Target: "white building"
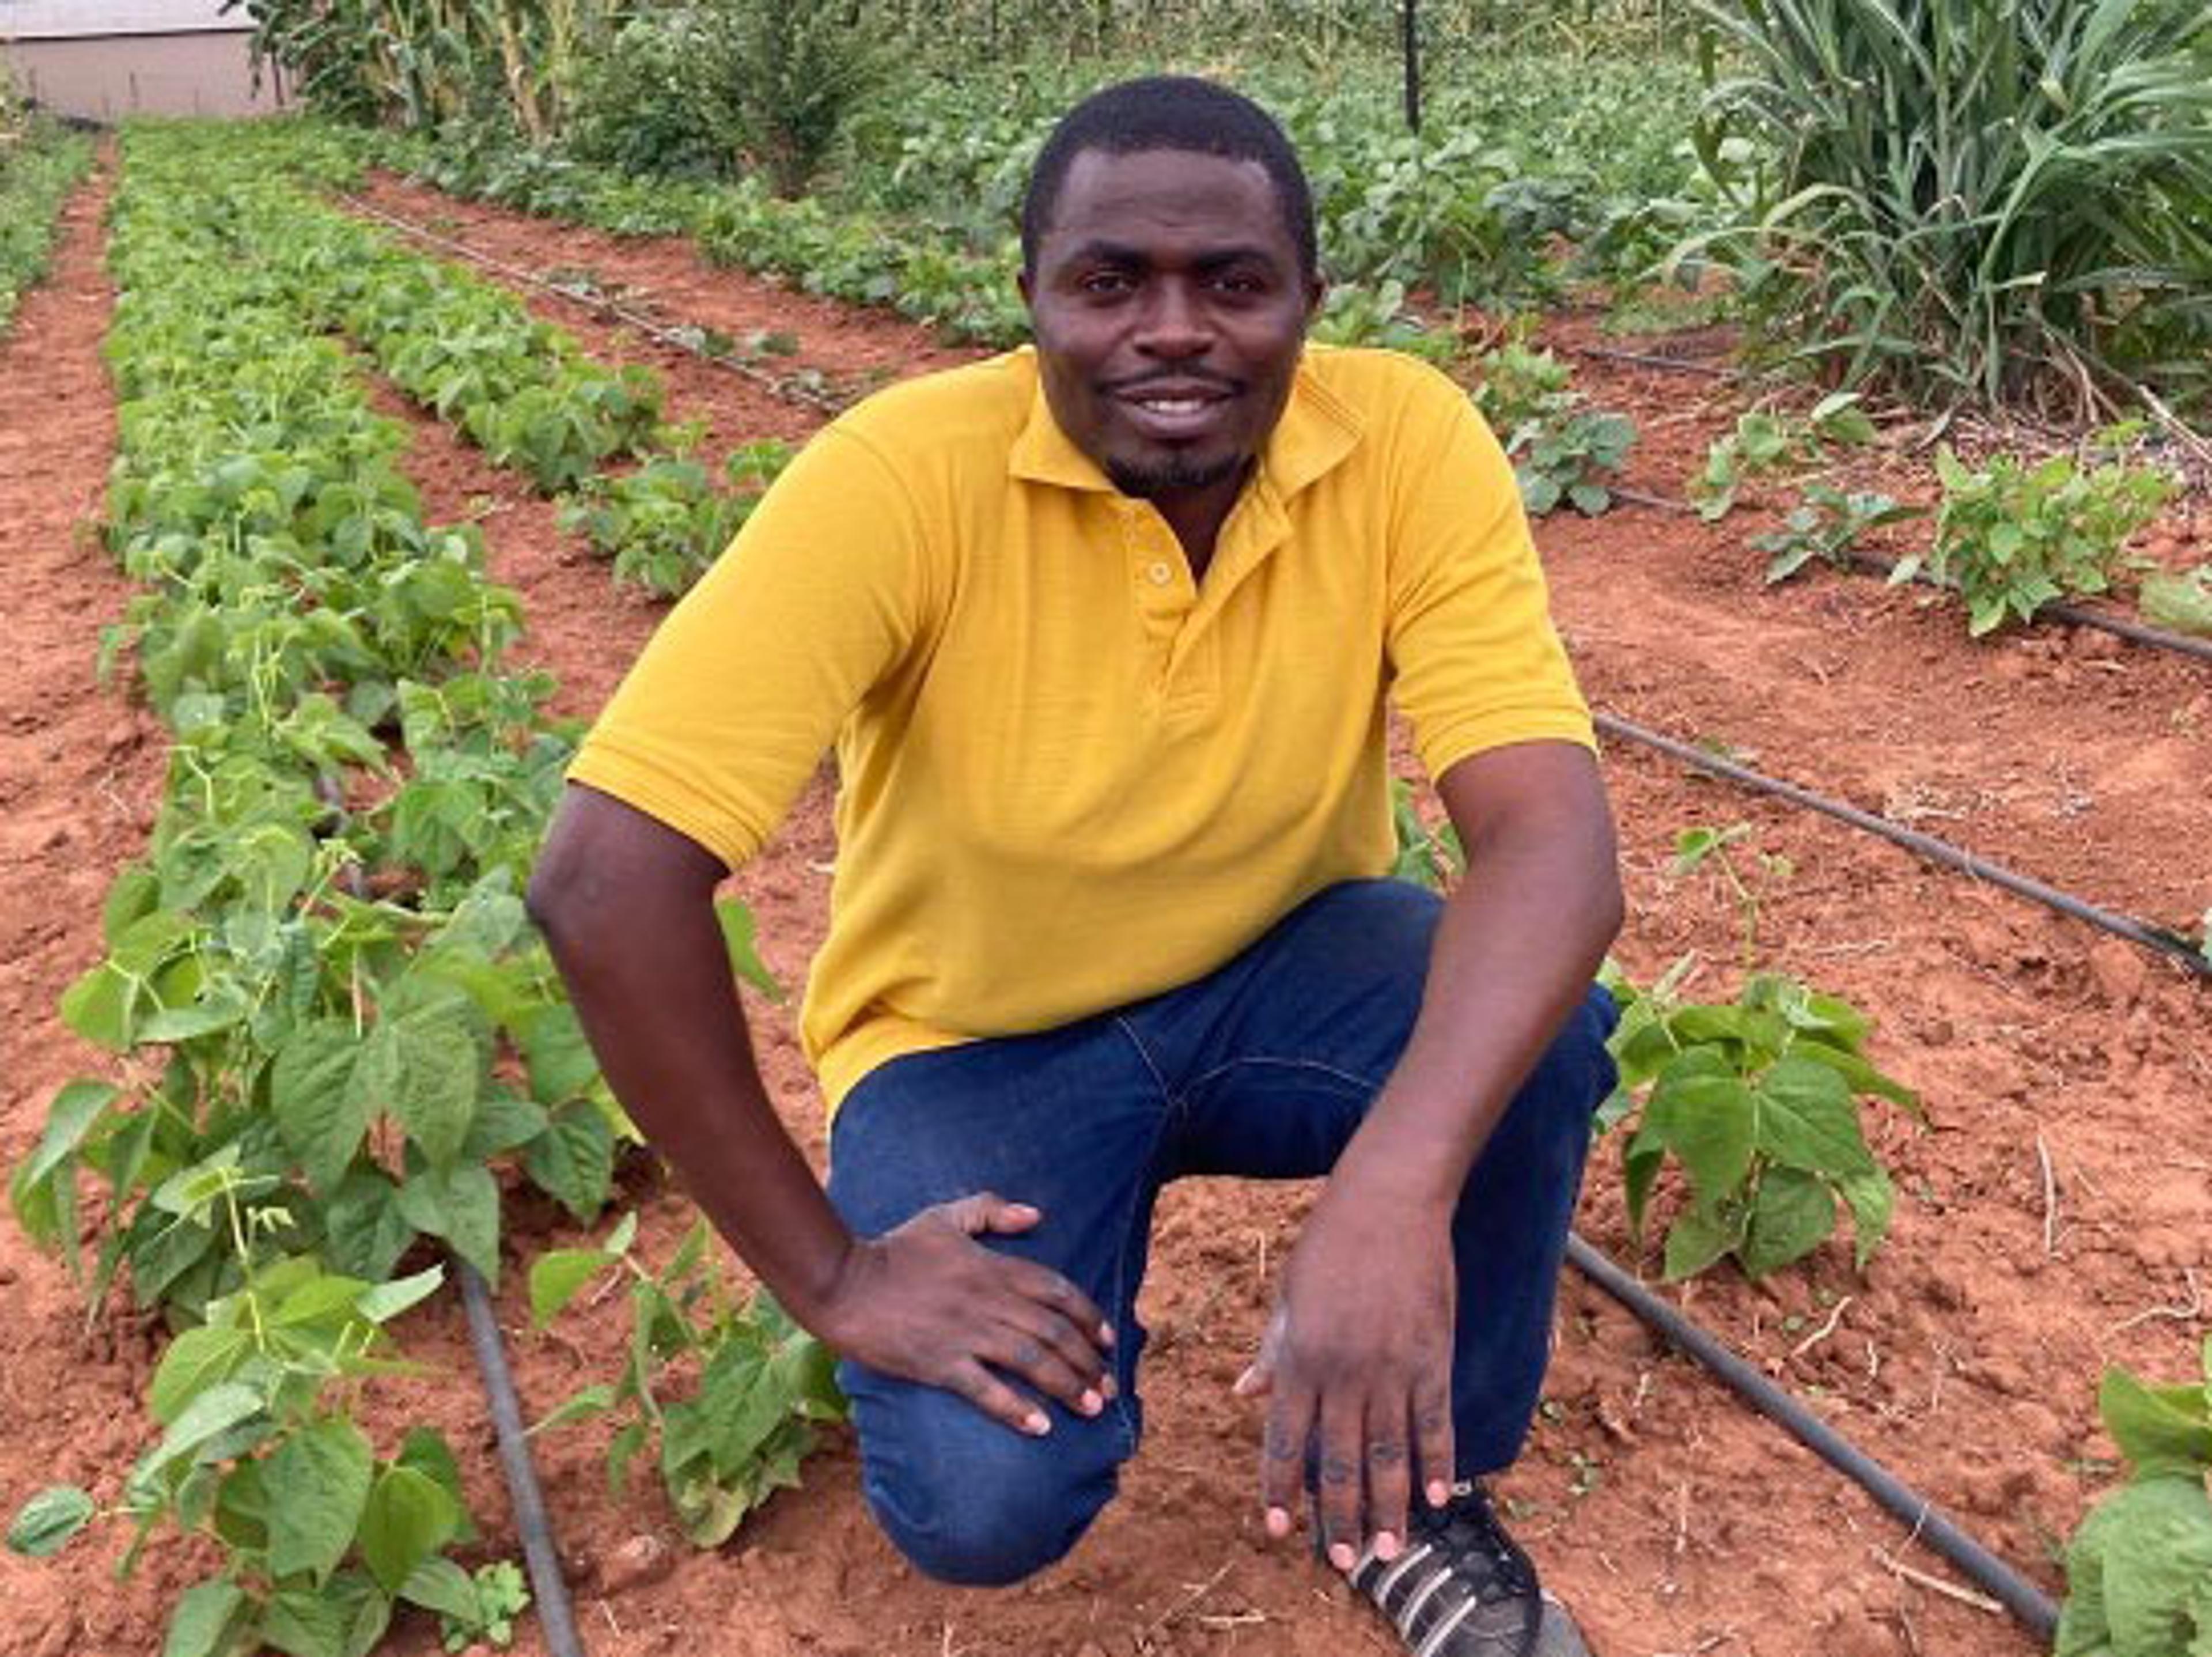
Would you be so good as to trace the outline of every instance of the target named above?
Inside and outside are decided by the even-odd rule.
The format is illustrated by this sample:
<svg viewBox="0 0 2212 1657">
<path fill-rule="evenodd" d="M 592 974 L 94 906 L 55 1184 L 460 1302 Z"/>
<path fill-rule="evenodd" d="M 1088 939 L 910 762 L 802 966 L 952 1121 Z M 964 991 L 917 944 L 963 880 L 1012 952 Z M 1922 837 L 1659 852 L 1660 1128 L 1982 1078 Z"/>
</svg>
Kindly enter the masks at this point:
<svg viewBox="0 0 2212 1657">
<path fill-rule="evenodd" d="M 111 123 L 136 113 L 234 115 L 274 112 L 285 107 L 285 92 L 274 65 L 267 65 L 256 88 L 247 47 L 252 25 L 242 6 L 224 13 L 221 0 L 0 0 L 0 52 L 18 89 L 55 113 Z"/>
</svg>

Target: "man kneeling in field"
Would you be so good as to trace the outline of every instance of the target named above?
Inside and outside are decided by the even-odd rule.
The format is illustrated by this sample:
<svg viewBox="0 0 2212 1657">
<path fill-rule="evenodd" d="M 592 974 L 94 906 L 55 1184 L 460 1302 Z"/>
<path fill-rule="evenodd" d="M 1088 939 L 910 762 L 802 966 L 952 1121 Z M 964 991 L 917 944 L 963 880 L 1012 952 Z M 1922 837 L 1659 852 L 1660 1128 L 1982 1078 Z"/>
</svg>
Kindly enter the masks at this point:
<svg viewBox="0 0 2212 1657">
<path fill-rule="evenodd" d="M 530 895 L 613 1088 L 731 1242 L 792 1314 L 842 1354 L 873 1514 L 917 1569 L 957 1584 L 1011 1584 L 1064 1556 L 1109 1500 L 1139 1435 L 1138 1297 L 1158 1191 L 1182 1175 L 1325 1176 L 1242 1391 L 1266 1398 L 1258 1489 L 1267 1533 L 1285 1538 L 1310 1500 L 1320 1554 L 1369 1595 L 1419 1657 L 1583 1650 L 1477 1482 L 1519 1453 L 1545 1366 L 1554 1288 L 1595 1105 L 1610 1086 L 1610 1001 L 1589 982 L 1621 916 L 1610 814 L 1509 466 L 1464 393 L 1403 356 L 1304 346 L 1321 290 L 1308 185 L 1280 130 L 1247 100 L 1206 82 L 1171 77 L 1115 86 L 1074 109 L 1040 153 L 1025 204 L 1020 280 L 1036 345 L 878 393 L 820 433 L 772 490 L 726 557 L 665 623 L 586 741 Z M 835 1114 L 826 1193 L 764 1097 L 710 901 L 718 880 L 762 846 L 833 740 L 841 772 L 831 925 L 809 978 L 801 1030 Z M 1471 862 L 1449 901 L 1395 880 L 1383 698 L 1405 716 Z"/>
</svg>

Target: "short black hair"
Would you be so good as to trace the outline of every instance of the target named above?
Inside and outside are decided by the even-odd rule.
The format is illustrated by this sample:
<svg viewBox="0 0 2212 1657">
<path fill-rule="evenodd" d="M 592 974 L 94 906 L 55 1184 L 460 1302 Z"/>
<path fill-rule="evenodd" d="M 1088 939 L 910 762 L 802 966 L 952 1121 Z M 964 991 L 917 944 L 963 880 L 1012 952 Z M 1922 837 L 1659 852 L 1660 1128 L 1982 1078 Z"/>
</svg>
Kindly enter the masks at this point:
<svg viewBox="0 0 2212 1657">
<path fill-rule="evenodd" d="M 1021 245 L 1024 271 L 1034 272 L 1039 243 L 1050 225 L 1068 172 L 1078 155 L 1094 150 L 1117 155 L 1161 150 L 1187 151 L 1258 163 L 1267 173 L 1305 277 L 1317 275 L 1317 248 L 1310 187 L 1289 139 L 1273 119 L 1251 100 L 1212 82 L 1192 76 L 1160 76 L 1136 79 L 1109 86 L 1081 101 L 1061 119 L 1046 140 L 1033 166 L 1022 208 Z"/>
</svg>

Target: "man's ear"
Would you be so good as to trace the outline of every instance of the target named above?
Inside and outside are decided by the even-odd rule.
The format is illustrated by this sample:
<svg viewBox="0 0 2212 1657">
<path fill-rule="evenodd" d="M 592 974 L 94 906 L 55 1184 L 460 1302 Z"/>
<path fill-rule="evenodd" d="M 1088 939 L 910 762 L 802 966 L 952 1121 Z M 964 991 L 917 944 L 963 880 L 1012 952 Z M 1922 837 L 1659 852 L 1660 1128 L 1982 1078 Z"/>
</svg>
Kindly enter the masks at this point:
<svg viewBox="0 0 2212 1657">
<path fill-rule="evenodd" d="M 1030 272 L 1024 267 L 1017 271 L 1014 282 L 1024 307 L 1033 308 L 1033 294 Z"/>
<path fill-rule="evenodd" d="M 1324 279 L 1316 273 L 1307 280 L 1304 322 L 1310 326 L 1319 314 L 1327 294 L 1327 284 Z"/>
</svg>

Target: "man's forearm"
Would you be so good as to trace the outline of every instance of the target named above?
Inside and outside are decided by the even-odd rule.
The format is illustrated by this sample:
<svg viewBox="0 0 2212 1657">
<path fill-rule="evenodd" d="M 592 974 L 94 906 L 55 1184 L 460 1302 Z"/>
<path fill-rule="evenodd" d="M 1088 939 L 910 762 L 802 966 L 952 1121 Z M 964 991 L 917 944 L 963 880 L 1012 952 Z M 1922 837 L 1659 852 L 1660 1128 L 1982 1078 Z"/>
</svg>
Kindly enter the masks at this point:
<svg viewBox="0 0 2212 1657">
<path fill-rule="evenodd" d="M 605 796 L 573 789 L 533 876 L 529 899 L 611 1087 L 642 1131 L 674 1167 L 715 1227 L 799 1322 L 812 1326 L 853 1243 L 807 1162 L 781 1124 L 762 1083 L 712 900 L 720 867 L 699 847 Z"/>
<path fill-rule="evenodd" d="M 1511 1097 L 1589 985 L 1620 923 L 1621 905 L 1611 821 L 1593 771 L 1532 751 L 1501 763 L 1500 771 L 1537 769 L 1553 784 L 1500 808 L 1474 810 L 1448 777 L 1445 795 L 1462 795 L 1454 815 L 1468 841 L 1468 874 L 1446 905 L 1432 948 L 1424 1001 L 1407 1046 L 1337 1171 L 1358 1183 L 1390 1187 L 1400 1198 L 1448 1207 Z"/>
</svg>

